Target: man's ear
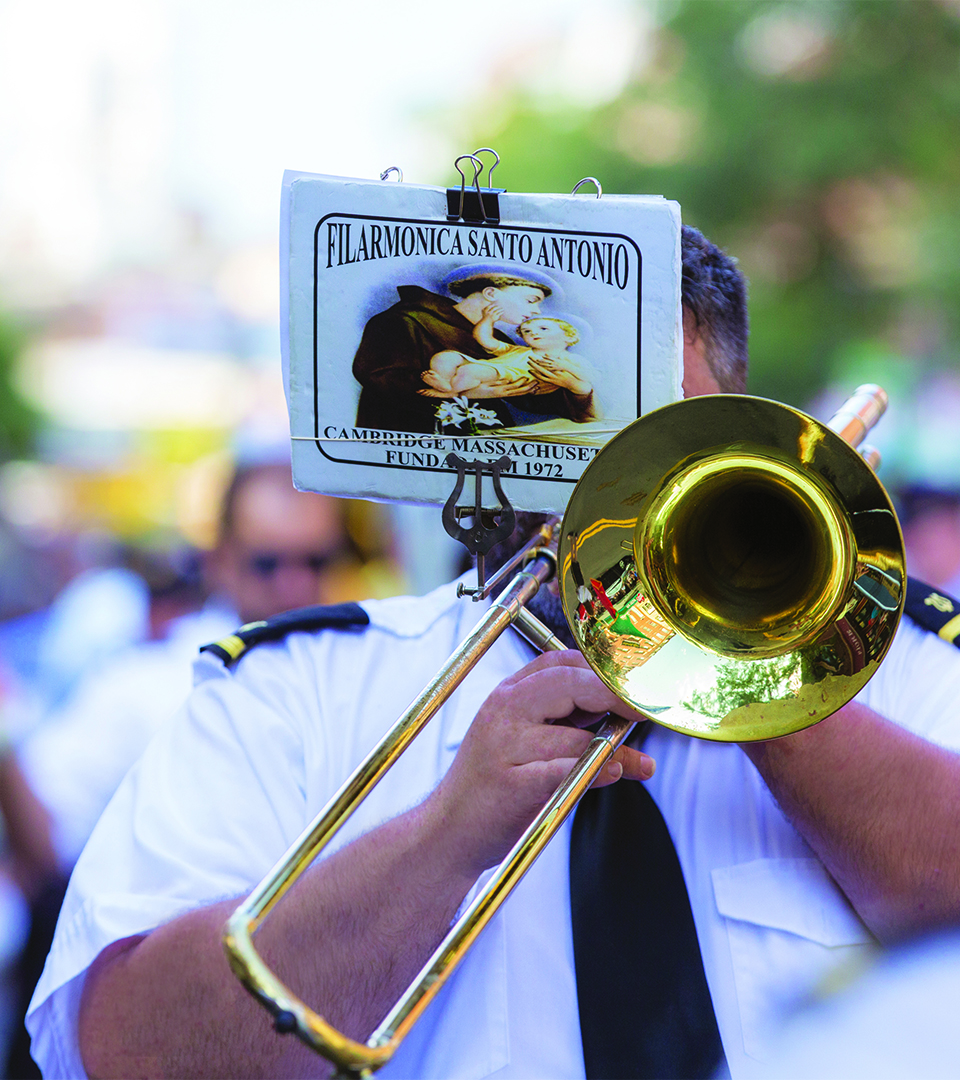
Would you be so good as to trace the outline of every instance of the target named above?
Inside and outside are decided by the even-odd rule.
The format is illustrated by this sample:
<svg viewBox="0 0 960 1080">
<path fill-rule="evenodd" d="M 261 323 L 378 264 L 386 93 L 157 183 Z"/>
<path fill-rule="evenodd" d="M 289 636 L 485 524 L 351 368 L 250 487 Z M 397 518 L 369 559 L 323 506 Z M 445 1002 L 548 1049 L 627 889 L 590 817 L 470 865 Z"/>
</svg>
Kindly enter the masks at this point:
<svg viewBox="0 0 960 1080">
<path fill-rule="evenodd" d="M 696 318 L 685 306 L 682 310 L 682 318 L 683 340 L 685 345 L 689 347 L 694 345 L 700 337 L 700 334 Z"/>
<path fill-rule="evenodd" d="M 486 300 L 491 301 L 496 300 L 496 294 L 498 290 L 492 286 L 487 286 L 482 290 L 481 294 Z"/>
</svg>

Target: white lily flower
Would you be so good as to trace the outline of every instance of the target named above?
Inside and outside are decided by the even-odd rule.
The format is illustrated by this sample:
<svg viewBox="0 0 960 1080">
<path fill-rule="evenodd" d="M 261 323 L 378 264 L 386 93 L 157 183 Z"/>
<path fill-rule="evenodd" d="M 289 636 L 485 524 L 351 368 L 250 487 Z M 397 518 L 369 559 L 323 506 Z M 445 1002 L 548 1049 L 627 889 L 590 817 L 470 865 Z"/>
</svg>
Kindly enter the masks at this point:
<svg viewBox="0 0 960 1080">
<path fill-rule="evenodd" d="M 478 425 L 487 426 L 498 426 L 499 422 L 497 415 L 493 410 L 486 409 L 476 406 L 470 406 L 467 410 L 466 417 Z"/>
</svg>

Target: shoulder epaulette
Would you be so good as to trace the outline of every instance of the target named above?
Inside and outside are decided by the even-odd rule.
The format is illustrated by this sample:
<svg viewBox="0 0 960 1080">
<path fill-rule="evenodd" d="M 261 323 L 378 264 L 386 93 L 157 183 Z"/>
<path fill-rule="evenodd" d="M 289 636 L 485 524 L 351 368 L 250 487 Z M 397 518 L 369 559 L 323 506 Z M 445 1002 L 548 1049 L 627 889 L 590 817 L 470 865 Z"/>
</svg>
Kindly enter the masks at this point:
<svg viewBox="0 0 960 1080">
<path fill-rule="evenodd" d="M 354 630 L 369 625 L 369 616 L 361 606 L 355 603 L 345 603 L 337 605 L 315 605 L 292 610 L 268 619 L 245 624 L 232 634 L 218 641 L 201 647 L 200 652 L 210 652 L 217 656 L 228 666 L 240 659 L 248 650 L 261 643 L 279 640 L 293 632 L 302 631 L 315 631 L 325 629 Z"/>
<path fill-rule="evenodd" d="M 905 611 L 917 624 L 948 642 L 960 648 L 960 601 L 945 593 L 913 578 L 908 578 Z"/>
</svg>

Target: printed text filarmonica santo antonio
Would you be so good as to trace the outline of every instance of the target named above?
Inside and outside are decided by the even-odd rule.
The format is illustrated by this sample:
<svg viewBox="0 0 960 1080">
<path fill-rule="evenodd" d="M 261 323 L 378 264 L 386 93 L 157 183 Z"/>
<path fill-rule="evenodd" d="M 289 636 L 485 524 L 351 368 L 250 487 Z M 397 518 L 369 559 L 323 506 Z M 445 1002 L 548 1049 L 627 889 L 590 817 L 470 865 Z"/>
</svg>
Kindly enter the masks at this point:
<svg viewBox="0 0 960 1080">
<path fill-rule="evenodd" d="M 468 228 L 464 226 L 332 220 L 328 218 L 322 223 L 326 228 L 326 269 L 381 259 L 451 255 L 497 259 L 534 265 L 592 280 L 624 290 L 629 284 L 632 270 L 629 246 L 620 239 L 592 238 L 548 233 L 541 235 L 520 230 Z"/>
</svg>

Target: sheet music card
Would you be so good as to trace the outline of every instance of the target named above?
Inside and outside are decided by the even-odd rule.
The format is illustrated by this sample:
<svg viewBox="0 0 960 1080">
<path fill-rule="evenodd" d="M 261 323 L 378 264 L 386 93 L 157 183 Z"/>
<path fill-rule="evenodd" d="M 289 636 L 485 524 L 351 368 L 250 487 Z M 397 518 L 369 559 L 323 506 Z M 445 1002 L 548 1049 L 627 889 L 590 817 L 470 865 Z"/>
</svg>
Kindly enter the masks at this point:
<svg viewBox="0 0 960 1080">
<path fill-rule="evenodd" d="M 636 417 L 680 397 L 682 334 L 680 319 L 680 217 L 678 204 L 653 196 L 499 194 L 499 223 L 447 220 L 447 190 L 403 183 L 287 173 L 284 182 L 281 262 L 285 270 L 283 343 L 291 423 L 295 483 L 302 489 L 366 498 L 443 504 L 452 490 L 457 471 L 445 461 L 451 451 L 467 459 L 511 460 L 502 477 L 506 494 L 517 509 L 561 512 L 579 476 L 605 442 Z"/>
</svg>

